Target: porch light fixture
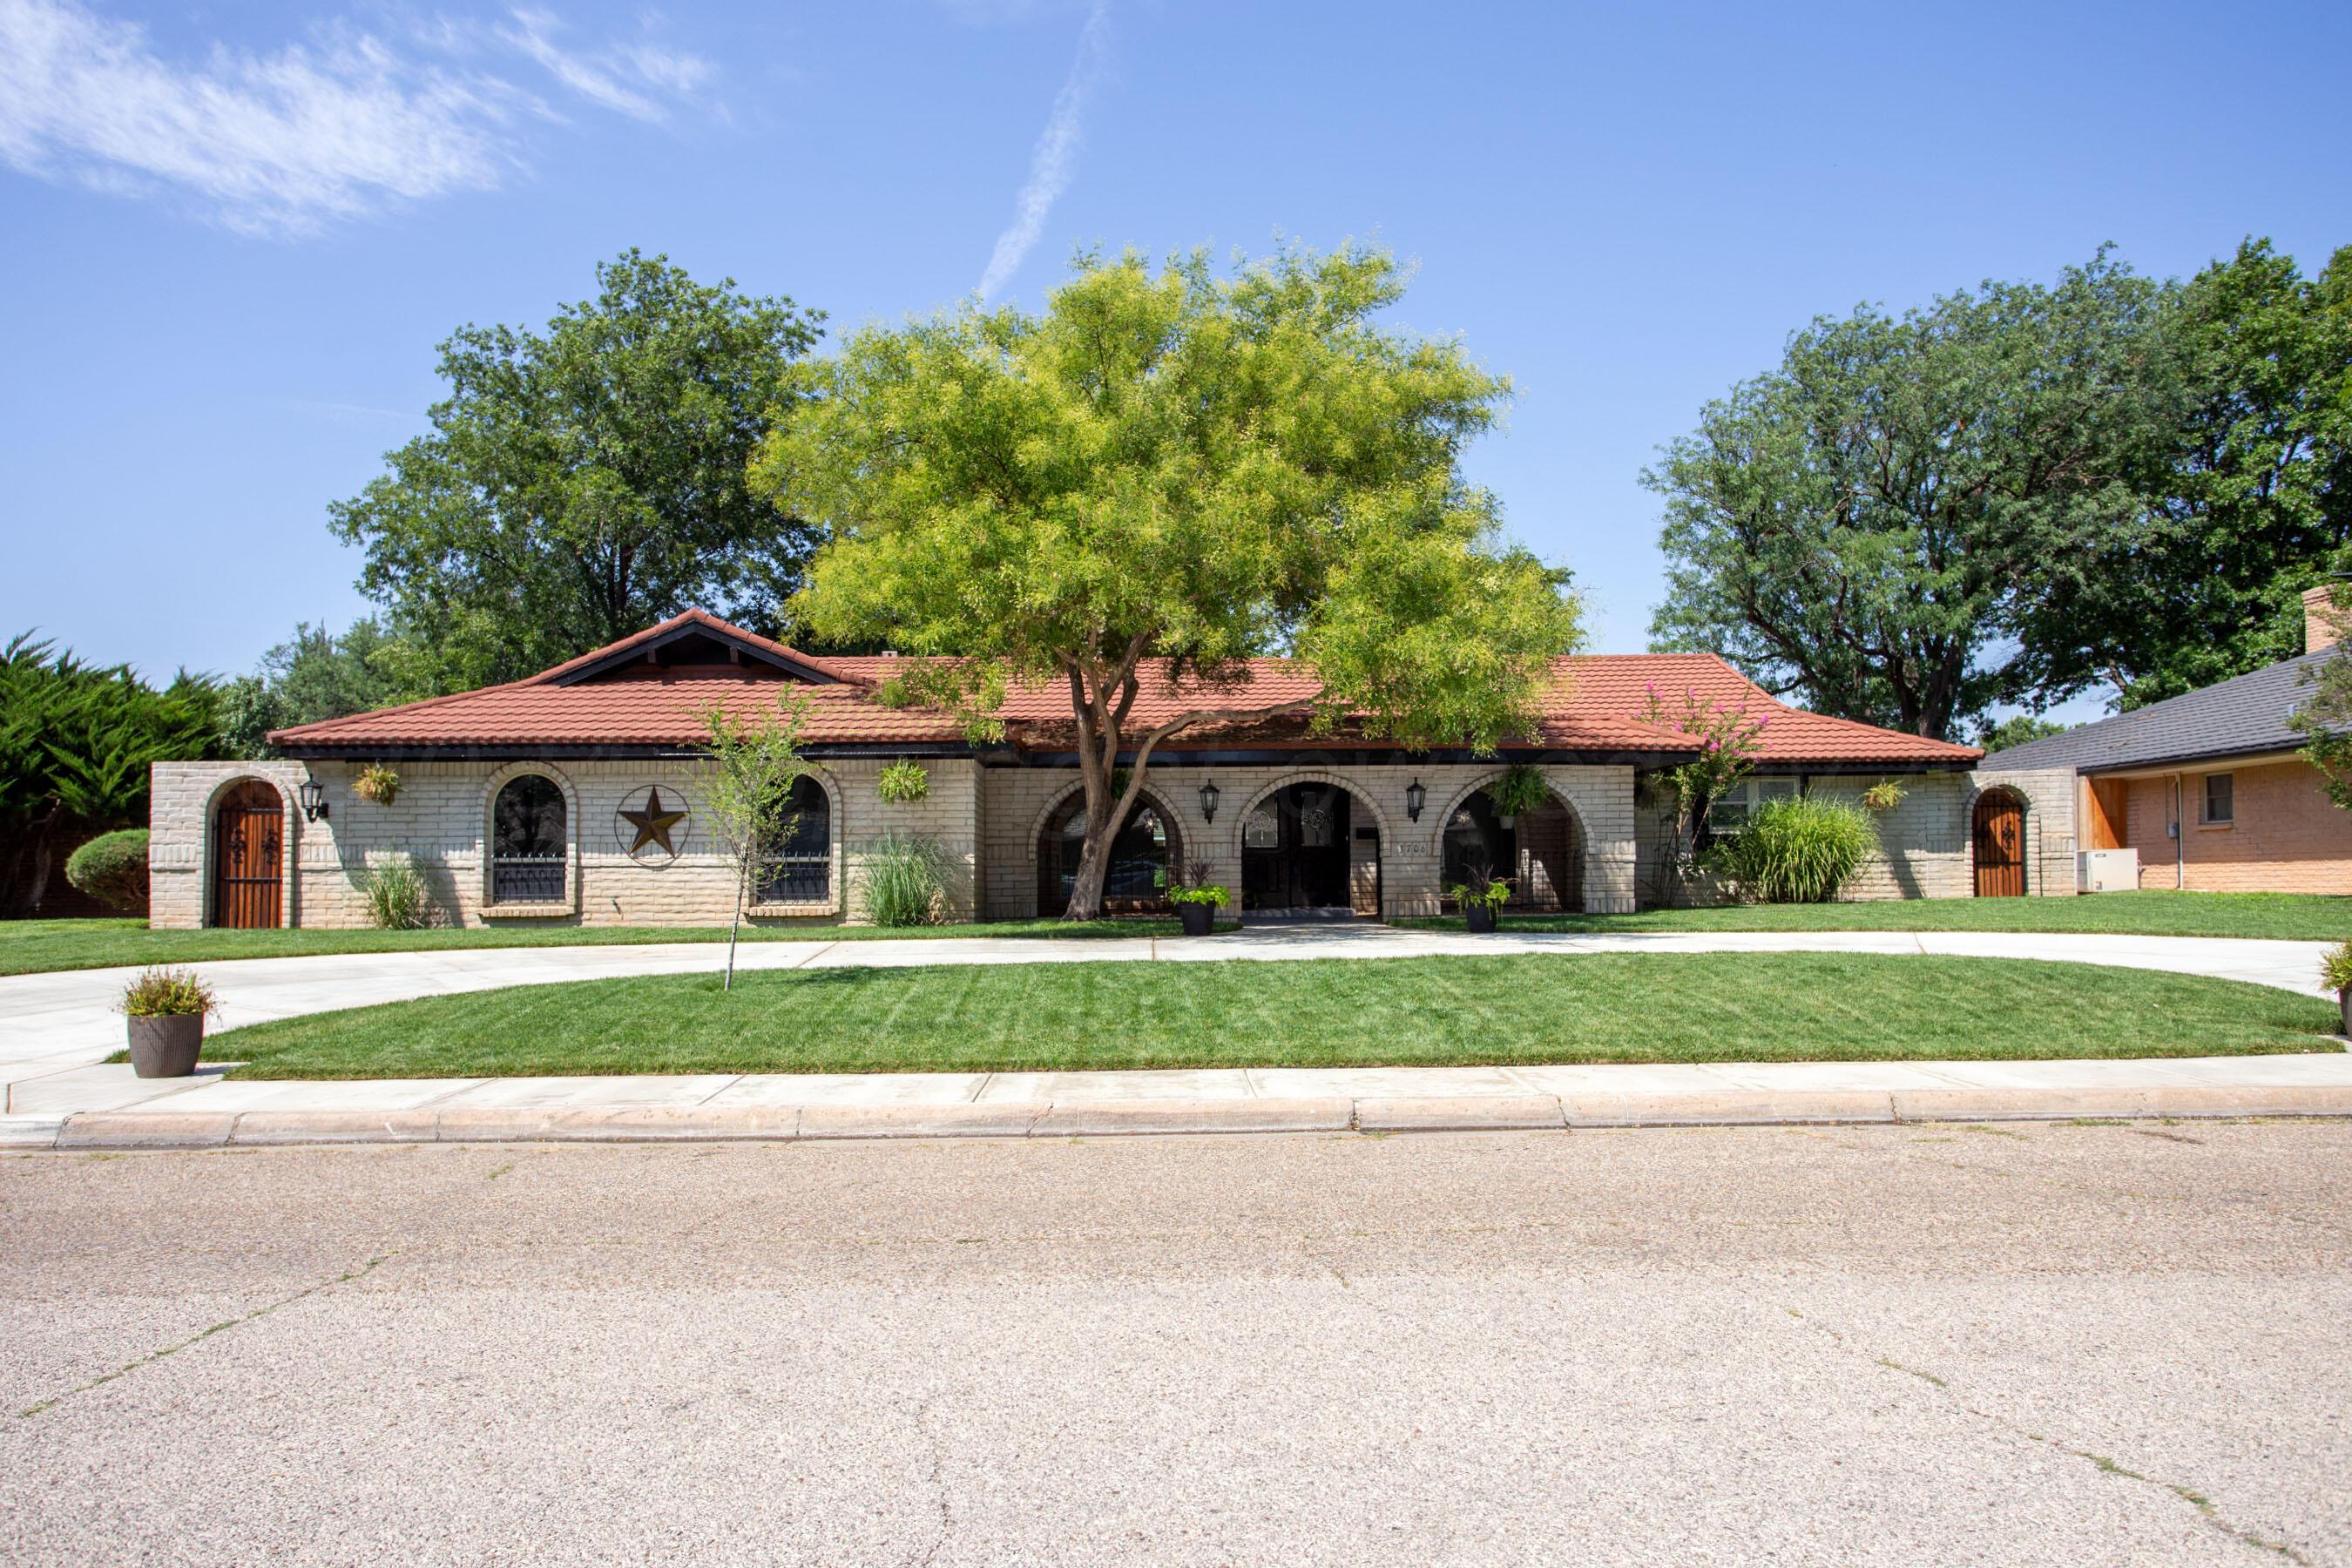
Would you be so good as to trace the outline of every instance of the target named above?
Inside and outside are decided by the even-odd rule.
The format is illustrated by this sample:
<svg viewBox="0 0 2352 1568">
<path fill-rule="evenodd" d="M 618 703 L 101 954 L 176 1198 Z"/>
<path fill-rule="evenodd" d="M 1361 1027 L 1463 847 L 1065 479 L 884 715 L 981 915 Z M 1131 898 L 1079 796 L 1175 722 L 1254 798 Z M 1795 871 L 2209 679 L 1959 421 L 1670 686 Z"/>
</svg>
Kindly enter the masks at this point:
<svg viewBox="0 0 2352 1568">
<path fill-rule="evenodd" d="M 1220 794 L 1218 787 L 1212 781 L 1203 783 L 1199 791 L 1199 795 L 1204 821 L 1213 822 Z"/>
<path fill-rule="evenodd" d="M 1426 798 L 1425 788 L 1417 777 L 1407 786 L 1405 793 L 1406 808 L 1409 820 L 1417 821 L 1423 811 Z"/>
<path fill-rule="evenodd" d="M 299 805 L 305 820 L 313 823 L 329 816 L 330 811 L 323 785 L 314 778 L 306 776 L 298 790 Z"/>
</svg>

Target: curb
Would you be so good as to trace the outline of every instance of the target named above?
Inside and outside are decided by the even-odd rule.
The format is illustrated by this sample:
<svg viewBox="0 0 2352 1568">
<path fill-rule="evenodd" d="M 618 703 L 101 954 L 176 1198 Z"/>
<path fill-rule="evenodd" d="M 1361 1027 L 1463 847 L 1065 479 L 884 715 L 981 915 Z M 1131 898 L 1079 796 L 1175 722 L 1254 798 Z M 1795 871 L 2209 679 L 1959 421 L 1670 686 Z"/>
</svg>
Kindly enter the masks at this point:
<svg viewBox="0 0 2352 1568">
<path fill-rule="evenodd" d="M 730 1106 L 209 1112 L 121 1110 L 0 1118 L 0 1148 L 15 1150 L 149 1150 L 414 1143 L 784 1142 L 974 1137 L 1000 1138 L 1356 1131 L 1370 1132 L 1919 1123 L 1959 1121 L 2231 1118 L 2352 1118 L 2352 1085 L 2315 1087 L 2168 1087 L 1795 1092 L 1728 1090 L 1678 1094 L 971 1103 L 944 1106 Z"/>
</svg>

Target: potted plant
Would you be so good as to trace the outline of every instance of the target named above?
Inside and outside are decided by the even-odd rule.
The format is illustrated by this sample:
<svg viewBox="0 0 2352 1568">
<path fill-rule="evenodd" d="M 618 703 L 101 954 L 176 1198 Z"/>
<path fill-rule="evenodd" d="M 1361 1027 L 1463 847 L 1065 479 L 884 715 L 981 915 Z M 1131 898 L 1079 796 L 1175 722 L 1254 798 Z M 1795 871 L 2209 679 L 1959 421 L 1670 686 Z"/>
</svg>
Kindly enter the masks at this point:
<svg viewBox="0 0 2352 1568">
<path fill-rule="evenodd" d="M 1486 790 L 1496 807 L 1501 826 L 1507 829 L 1514 826 L 1517 816 L 1539 807 L 1549 796 L 1549 787 L 1539 769 L 1528 763 L 1513 763 Z"/>
<path fill-rule="evenodd" d="M 893 804 L 908 805 L 926 799 L 928 793 L 928 773 L 920 764 L 910 760 L 902 759 L 882 767 L 877 777 L 877 793 L 883 801 Z"/>
<path fill-rule="evenodd" d="M 1207 881 L 1211 863 L 1203 859 L 1188 862 L 1181 869 L 1174 886 L 1166 888 L 1166 896 L 1176 908 L 1186 936 L 1207 936 L 1213 931 L 1216 911 L 1231 903 L 1231 891 L 1226 886 Z"/>
<path fill-rule="evenodd" d="M 1906 795 L 1905 788 L 1897 780 L 1883 779 L 1863 791 L 1861 799 L 1864 805 L 1874 812 L 1890 811 L 1899 805 Z"/>
<path fill-rule="evenodd" d="M 129 1051 L 137 1078 L 187 1077 L 194 1072 L 201 1049 L 205 1017 L 216 1010 L 216 1000 L 211 987 L 193 971 L 151 966 L 126 985 L 120 1005 L 126 1016 Z"/>
<path fill-rule="evenodd" d="M 395 770 L 380 763 L 371 763 L 362 769 L 356 777 L 353 785 L 354 794 L 361 799 L 375 805 L 389 805 L 393 804 L 401 787 L 401 781 Z"/>
<path fill-rule="evenodd" d="M 2337 994 L 2343 1032 L 2352 1037 L 2352 940 L 2339 944 L 2323 956 L 2321 970 L 2322 984 Z"/>
<path fill-rule="evenodd" d="M 1466 930 L 1475 933 L 1490 933 L 1496 931 L 1499 910 L 1508 900 L 1511 884 L 1509 880 L 1494 877 L 1486 868 L 1474 868 L 1467 872 L 1467 879 L 1452 887 L 1448 892 L 1465 915 Z"/>
</svg>

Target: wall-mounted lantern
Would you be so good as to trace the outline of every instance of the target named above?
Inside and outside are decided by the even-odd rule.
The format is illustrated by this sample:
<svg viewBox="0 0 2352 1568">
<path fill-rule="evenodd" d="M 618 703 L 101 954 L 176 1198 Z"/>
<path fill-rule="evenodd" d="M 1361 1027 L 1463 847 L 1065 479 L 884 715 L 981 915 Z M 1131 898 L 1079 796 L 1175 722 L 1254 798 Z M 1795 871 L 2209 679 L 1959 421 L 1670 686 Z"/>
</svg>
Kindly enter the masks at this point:
<svg viewBox="0 0 2352 1568">
<path fill-rule="evenodd" d="M 1426 798 L 1425 788 L 1417 777 L 1407 786 L 1405 793 L 1406 808 L 1409 820 L 1417 821 L 1423 811 Z"/>
<path fill-rule="evenodd" d="M 1203 783 L 1199 791 L 1199 796 L 1204 820 L 1213 823 L 1221 793 L 1213 781 Z"/>
<path fill-rule="evenodd" d="M 299 804 L 305 821 L 314 823 L 330 816 L 330 810 L 323 786 L 317 779 L 306 776 L 298 790 Z"/>
</svg>

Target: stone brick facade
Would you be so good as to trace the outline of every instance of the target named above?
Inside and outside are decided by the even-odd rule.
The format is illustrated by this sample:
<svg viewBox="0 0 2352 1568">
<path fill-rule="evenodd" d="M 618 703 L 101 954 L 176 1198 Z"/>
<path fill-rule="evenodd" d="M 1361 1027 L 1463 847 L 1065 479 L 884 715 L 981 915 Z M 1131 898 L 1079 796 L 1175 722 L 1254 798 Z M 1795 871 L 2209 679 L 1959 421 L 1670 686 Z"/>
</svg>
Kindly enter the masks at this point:
<svg viewBox="0 0 2352 1568">
<path fill-rule="evenodd" d="M 151 817 L 152 924 L 167 928 L 196 927 L 210 920 L 208 824 L 222 792 L 242 779 L 264 779 L 278 790 L 286 808 L 284 920 L 289 925 L 346 928 L 368 923 L 361 884 L 368 865 L 404 852 L 423 874 L 440 921 L 467 926 L 510 919 L 593 925 L 724 924 L 732 907 L 734 871 L 698 814 L 705 766 L 688 760 L 533 763 L 409 762 L 397 766 L 402 786 L 389 805 L 362 801 L 352 792 L 356 763 L 297 762 L 157 763 L 153 771 Z M 885 758 L 829 761 L 813 771 L 830 800 L 832 864 L 827 899 L 813 903 L 756 907 L 755 920 L 863 921 L 859 892 L 865 847 L 887 831 L 926 835 L 938 843 L 947 857 L 946 914 L 952 920 L 976 919 L 980 835 L 980 766 L 970 758 L 931 761 L 927 798 L 904 805 L 881 801 L 875 782 Z M 541 773 L 558 784 L 567 806 L 563 897 L 555 904 L 493 905 L 487 852 L 492 803 L 499 788 L 520 773 Z M 675 859 L 652 865 L 630 857 L 615 814 L 650 784 L 690 807 Z M 324 785 L 329 814 L 318 823 L 303 822 L 296 792 L 306 776 Z"/>
<path fill-rule="evenodd" d="M 1990 788 L 2014 791 L 2023 801 L 2028 896 L 2073 895 L 2075 891 L 2075 795 L 2071 769 L 2001 773 L 1945 773 L 1896 776 L 1906 794 L 1897 806 L 1874 815 L 1881 844 L 1840 896 L 1847 901 L 1913 898 L 1963 898 L 1974 895 L 1973 819 L 1978 798 Z M 1664 804 L 1646 787 L 1640 792 L 1638 897 L 1643 907 L 1669 901 L 1686 904 L 1723 902 L 1725 891 L 1703 872 L 1677 894 L 1665 876 L 1667 824 Z M 1813 795 L 1856 804 L 1877 775 L 1790 773 Z"/>
<path fill-rule="evenodd" d="M 300 926 L 347 927 L 368 923 L 361 884 L 369 865 L 403 852 L 421 869 L 441 921 L 469 925 L 512 920 L 595 925 L 723 925 L 732 906 L 732 870 L 699 817 L 690 815 L 675 860 L 648 865 L 629 856 L 615 814 L 650 784 L 698 811 L 705 768 L 688 760 L 538 763 L 414 762 L 399 764 L 400 790 L 390 805 L 362 801 L 352 790 L 358 765 L 337 762 L 158 763 L 153 773 L 152 924 L 193 928 L 209 920 L 208 822 L 221 794 L 241 779 L 262 778 L 278 788 L 286 808 L 285 921 Z M 885 758 L 829 759 L 814 771 L 831 804 L 830 895 L 817 903 L 755 907 L 753 920 L 861 922 L 864 848 L 887 831 L 928 836 L 946 852 L 948 918 L 1007 920 L 1057 912 L 1039 908 L 1039 836 L 1079 787 L 1074 769 L 984 764 L 971 758 L 929 760 L 928 798 L 902 805 L 881 801 L 875 782 Z M 1376 828 L 1377 840 L 1352 839 L 1350 873 L 1358 910 L 1391 919 L 1443 913 L 1443 829 L 1457 805 L 1500 774 L 1501 763 L 1358 764 L 1306 752 L 1275 764 L 1154 767 L 1145 787 L 1176 826 L 1183 858 L 1207 861 L 1210 879 L 1242 890 L 1242 824 L 1258 800 L 1294 783 L 1331 782 L 1349 792 L 1357 826 Z M 2074 791 L 2071 773 L 1906 775 L 1905 801 L 1878 817 L 1884 846 L 1848 890 L 1847 898 L 1966 897 L 1971 893 L 1970 813 L 1982 788 L 2011 788 L 2026 797 L 2030 894 L 2074 891 Z M 1618 913 L 1658 900 L 1663 819 L 1655 805 L 1637 805 L 1636 773 L 1630 765 L 1554 765 L 1542 769 L 1572 824 L 1583 910 Z M 567 838 L 561 902 L 499 906 L 488 899 L 490 810 L 498 790 L 520 773 L 545 774 L 564 795 Z M 296 793 L 305 776 L 325 786 L 330 815 L 316 824 L 302 821 Z M 1856 797 L 1871 778 L 1821 775 L 1808 787 L 1835 798 Z M 1213 780 L 1221 793 L 1214 822 L 1202 816 L 1199 786 Z M 1419 820 L 1407 816 L 1406 789 L 1417 780 L 1427 794 Z M 1702 883 L 1685 902 L 1721 896 Z M 2341 865 L 2352 873 L 2352 834 Z"/>
</svg>

